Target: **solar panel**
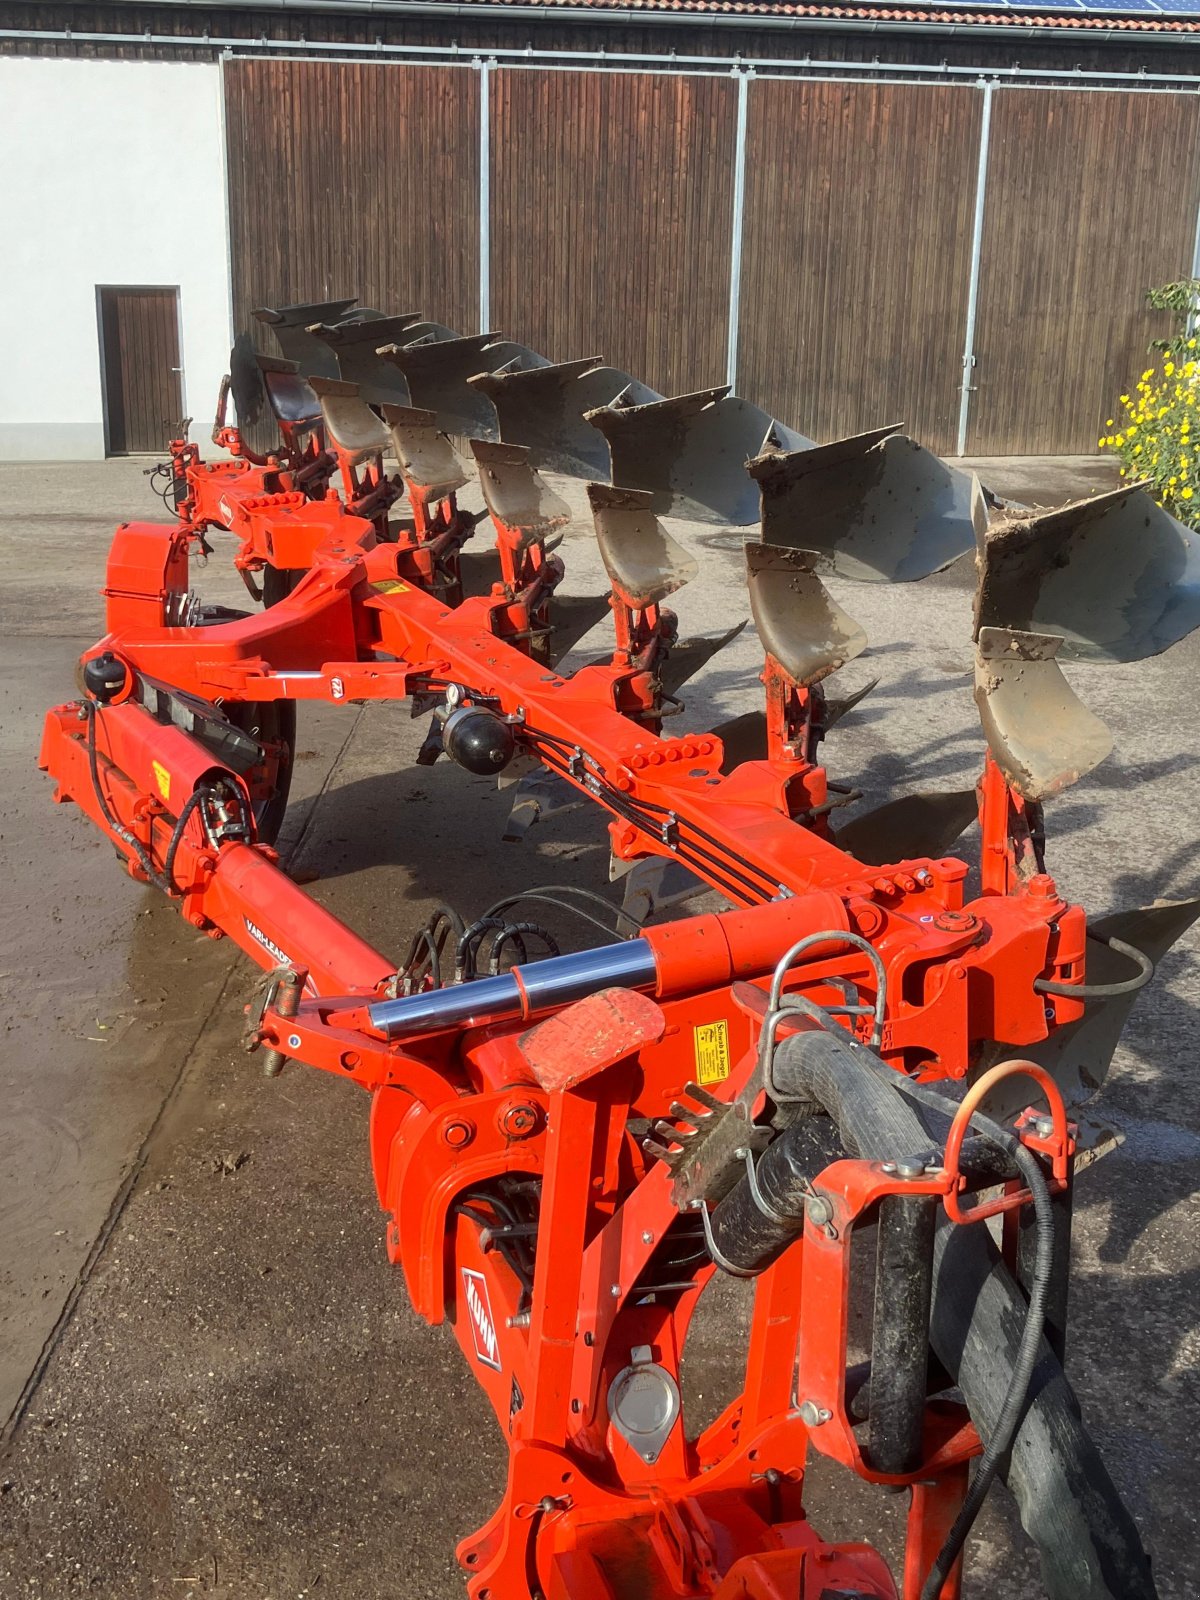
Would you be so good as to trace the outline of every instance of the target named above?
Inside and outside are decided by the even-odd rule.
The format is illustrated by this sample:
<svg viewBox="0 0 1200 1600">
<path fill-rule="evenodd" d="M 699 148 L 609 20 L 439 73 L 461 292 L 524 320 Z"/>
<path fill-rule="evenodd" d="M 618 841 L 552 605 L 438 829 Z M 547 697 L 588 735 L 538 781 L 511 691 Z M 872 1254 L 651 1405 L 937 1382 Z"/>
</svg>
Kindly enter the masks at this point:
<svg viewBox="0 0 1200 1600">
<path fill-rule="evenodd" d="M 1122 15 L 1146 19 L 1158 15 L 1200 18 L 1200 0 L 952 0 L 955 9 L 974 10 L 993 13 L 1011 12 L 1074 16 L 1081 14 L 1101 14 L 1107 17 Z M 916 10 L 943 11 L 950 0 L 909 0 L 910 8 Z"/>
<path fill-rule="evenodd" d="M 949 4 L 956 10 L 978 13 L 1060 15 L 1064 18 L 1094 15 L 1110 18 L 1124 16 L 1148 21 L 1156 16 L 1200 19 L 1200 0 L 907 0 L 906 12 L 928 11 L 932 14 L 942 14 Z"/>
<path fill-rule="evenodd" d="M 1085 9 L 1090 12 L 1102 12 L 1106 14 L 1124 13 L 1128 14 L 1135 13 L 1142 15 L 1155 14 L 1159 11 L 1159 5 L 1153 0 L 1088 0 Z M 1191 6 L 1195 7 L 1197 0 L 1190 0 Z"/>
</svg>

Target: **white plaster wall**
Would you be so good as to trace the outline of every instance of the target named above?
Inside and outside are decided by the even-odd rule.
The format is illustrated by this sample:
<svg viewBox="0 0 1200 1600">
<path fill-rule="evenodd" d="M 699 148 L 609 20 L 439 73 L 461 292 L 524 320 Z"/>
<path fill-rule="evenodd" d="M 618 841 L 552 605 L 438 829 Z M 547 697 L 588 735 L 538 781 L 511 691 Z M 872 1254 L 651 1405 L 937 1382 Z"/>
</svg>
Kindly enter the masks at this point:
<svg viewBox="0 0 1200 1600">
<path fill-rule="evenodd" d="M 193 438 L 206 438 L 230 344 L 230 283 L 220 65 L 0 57 L 0 384 L 0 460 L 94 459 L 105 455 L 96 287 L 100 285 L 179 286 L 185 411 L 194 416 Z"/>
</svg>

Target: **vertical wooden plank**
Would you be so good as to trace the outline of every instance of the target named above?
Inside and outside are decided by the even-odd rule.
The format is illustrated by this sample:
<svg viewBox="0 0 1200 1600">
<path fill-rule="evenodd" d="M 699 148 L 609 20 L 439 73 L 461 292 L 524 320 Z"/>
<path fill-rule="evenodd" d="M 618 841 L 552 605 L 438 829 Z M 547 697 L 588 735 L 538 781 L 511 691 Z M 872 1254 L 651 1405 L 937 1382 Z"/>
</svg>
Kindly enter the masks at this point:
<svg viewBox="0 0 1200 1600">
<path fill-rule="evenodd" d="M 108 426 L 107 449 L 113 454 L 162 451 L 182 414 L 182 388 L 179 375 L 178 290 L 174 288 L 149 288 L 114 286 L 100 291 L 100 324 L 104 355 L 105 402 Z"/>
<path fill-rule="evenodd" d="M 122 365 L 120 358 L 116 298 L 113 289 L 100 289 L 99 312 L 103 359 L 104 393 L 106 424 L 106 448 L 109 454 L 120 454 L 126 451 L 125 408 Z"/>
<path fill-rule="evenodd" d="M 477 303 L 478 80 L 471 67 L 277 60 L 231 61 L 224 65 L 235 326 L 246 329 L 254 306 L 354 295 L 388 313 L 412 310 L 468 331 L 473 329 Z"/>
<path fill-rule="evenodd" d="M 778 80 L 756 80 L 750 84 L 738 391 L 820 441 L 897 421 L 938 452 L 954 448 L 969 270 L 971 225 L 981 98 L 974 87 Z"/>
<path fill-rule="evenodd" d="M 665 392 L 679 392 L 720 383 L 724 377 L 736 88 L 727 77 L 537 71 L 500 68 L 492 82 L 492 300 L 495 325 L 556 360 L 596 354 Z"/>
<path fill-rule="evenodd" d="M 981 266 L 975 371 L 968 448 L 974 454 L 1094 453 L 1101 426 L 1117 399 L 1147 363 L 1148 342 L 1168 330 L 1169 322 L 1145 309 L 1145 289 L 1190 274 L 1200 187 L 1200 107 L 1194 95 L 1003 88 L 995 91 Z"/>
</svg>

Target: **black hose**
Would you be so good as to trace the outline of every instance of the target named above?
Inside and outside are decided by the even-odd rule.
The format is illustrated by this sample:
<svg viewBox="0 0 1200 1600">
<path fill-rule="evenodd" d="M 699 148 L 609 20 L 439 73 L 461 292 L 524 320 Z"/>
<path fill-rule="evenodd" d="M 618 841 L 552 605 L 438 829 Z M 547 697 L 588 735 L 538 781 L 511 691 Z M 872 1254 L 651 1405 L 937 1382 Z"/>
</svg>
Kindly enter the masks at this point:
<svg viewBox="0 0 1200 1600">
<path fill-rule="evenodd" d="M 550 957 L 555 957 L 561 954 L 560 946 L 550 933 L 539 924 L 527 920 L 513 924 L 506 924 L 496 936 L 493 942 L 489 960 L 489 974 L 494 976 L 500 973 L 502 952 L 507 943 L 516 943 L 522 961 L 528 957 L 523 935 L 532 935 L 541 941 Z"/>
<path fill-rule="evenodd" d="M 1034 980 L 1033 988 L 1038 993 L 1084 1000 L 1104 1000 L 1137 992 L 1148 984 L 1154 976 L 1155 966 L 1153 960 L 1135 947 L 1115 937 L 1088 931 L 1088 938 L 1100 943 L 1133 961 L 1139 970 L 1131 978 L 1107 984 L 1074 984 L 1039 978 Z"/>
<path fill-rule="evenodd" d="M 1136 1528 L 1084 1426 L 1078 1402 L 1051 1347 L 1039 1335 L 1031 1377 L 1020 1385 L 1025 1399 L 1007 1454 L 996 1466 L 1016 1499 L 1023 1526 L 1039 1548 L 1044 1586 L 1051 1600 L 1157 1600 L 1153 1576 Z M 935 1234 L 930 1346 L 959 1386 L 985 1446 L 1008 1427 L 1009 1398 L 1026 1352 L 1024 1336 L 1028 1307 L 984 1226 L 959 1227 L 942 1220 Z M 785 1038 L 774 1053 L 775 1080 L 829 1114 L 847 1151 L 873 1161 L 931 1148 L 931 1132 L 910 1101 L 923 1100 L 943 1115 L 958 1110 L 956 1102 L 907 1081 L 851 1040 L 816 1031 Z M 714 1238 L 724 1256 L 737 1249 L 740 1233 L 735 1199 L 750 1203 L 744 1178 L 711 1214 Z M 805 1121 L 781 1134 L 770 1149 L 801 1134 Z M 815 1151 L 810 1173 L 816 1177 L 825 1161 Z"/>
<path fill-rule="evenodd" d="M 611 938 L 618 934 L 621 921 L 634 923 L 638 928 L 642 924 L 603 896 L 591 890 L 573 885 L 559 885 L 541 885 L 509 895 L 489 907 L 483 914 L 485 918 L 499 915 L 521 901 L 533 900 L 554 905 L 599 929 Z M 561 897 L 573 895 L 600 906 L 614 917 L 613 923 L 605 924 L 585 910 Z"/>
<path fill-rule="evenodd" d="M 1001 1411 L 976 1467 L 968 1493 L 921 1590 L 920 1600 L 936 1600 L 960 1553 L 999 1468 L 1010 1449 L 1026 1403 L 1041 1344 L 1055 1251 L 1055 1224 L 1050 1194 L 1039 1161 L 1017 1136 L 978 1110 L 970 1118 L 970 1127 L 988 1143 L 1005 1153 L 1013 1161 L 1030 1191 L 1036 1222 L 1036 1246 L 1033 1270 L 1028 1287 L 1028 1302 L 1018 1352 Z M 953 1119 L 959 1108 L 952 1098 L 899 1076 L 877 1059 L 862 1052 L 869 1068 L 893 1089 Z"/>
<path fill-rule="evenodd" d="M 456 947 L 454 976 L 456 982 L 473 981 L 477 975 L 477 961 L 480 945 L 489 932 L 501 932 L 508 926 L 501 918 L 488 916 L 478 919 L 467 927 L 459 939 Z M 519 952 L 519 959 L 524 959 L 525 951 L 518 934 L 515 941 Z"/>
<path fill-rule="evenodd" d="M 176 888 L 174 873 L 175 860 L 189 818 L 211 795 L 211 791 L 204 786 L 193 791 L 180 811 L 173 830 L 164 859 L 163 874 L 166 889 L 168 893 L 174 892 Z"/>
<path fill-rule="evenodd" d="M 977 1465 L 968 1492 L 921 1591 L 920 1600 L 937 1600 L 999 1469 L 1009 1451 L 1024 1410 L 1042 1343 L 1047 1298 L 1053 1267 L 1055 1239 L 1054 1217 L 1048 1188 L 1038 1161 L 1018 1139 L 996 1141 L 1011 1154 L 1030 1190 L 1036 1221 L 1036 1255 L 1019 1349 L 999 1419 L 991 1431 Z"/>
<path fill-rule="evenodd" d="M 96 737 L 96 726 L 100 708 L 96 701 L 85 699 L 81 702 L 87 721 L 86 742 L 91 783 L 104 820 L 110 831 L 133 851 L 148 880 L 165 893 L 171 892 L 169 882 L 154 866 L 152 860 L 142 844 L 132 832 L 124 827 L 111 811 L 100 781 Z"/>
</svg>

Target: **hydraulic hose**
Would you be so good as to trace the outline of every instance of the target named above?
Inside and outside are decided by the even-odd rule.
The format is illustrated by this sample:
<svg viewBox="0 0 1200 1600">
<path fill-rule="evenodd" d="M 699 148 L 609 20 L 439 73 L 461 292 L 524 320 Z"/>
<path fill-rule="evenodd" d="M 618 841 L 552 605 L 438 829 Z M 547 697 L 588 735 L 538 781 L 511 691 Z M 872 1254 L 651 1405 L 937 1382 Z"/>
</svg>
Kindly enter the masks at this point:
<svg viewBox="0 0 1200 1600">
<path fill-rule="evenodd" d="M 1044 1587 L 1051 1600 L 1158 1600 L 1148 1560 L 1137 1532 L 1082 1421 L 1079 1405 L 1057 1358 L 1039 1331 L 1023 1349 L 1029 1307 L 983 1226 L 957 1226 L 942 1217 L 934 1236 L 934 1282 L 929 1339 L 937 1356 L 959 1386 L 985 1447 L 997 1440 L 995 1466 L 1015 1498 L 1023 1526 L 1039 1548 Z M 847 1151 L 867 1159 L 882 1160 L 929 1150 L 938 1142 L 892 1076 L 869 1053 L 828 1032 L 812 1031 L 785 1038 L 774 1053 L 773 1074 L 777 1084 L 829 1114 Z M 722 1256 L 745 1266 L 745 1220 L 756 1209 L 744 1178 L 711 1213 L 713 1240 Z M 787 1167 L 815 1178 L 824 1162 L 810 1118 L 781 1133 L 766 1154 L 783 1145 L 792 1154 Z M 1019 1420 L 1005 1459 L 1004 1438 L 1011 1422 L 1010 1397 Z"/>
<path fill-rule="evenodd" d="M 81 702 L 87 721 L 86 743 L 90 778 L 95 796 L 104 821 L 114 835 L 123 841 L 134 853 L 148 881 L 166 893 L 171 892 L 168 879 L 159 873 L 141 842 L 131 831 L 124 827 L 112 812 L 99 775 L 97 741 L 97 721 L 100 709 L 96 701 L 85 697 Z"/>
</svg>

